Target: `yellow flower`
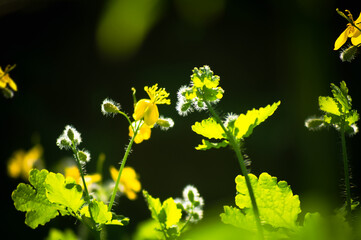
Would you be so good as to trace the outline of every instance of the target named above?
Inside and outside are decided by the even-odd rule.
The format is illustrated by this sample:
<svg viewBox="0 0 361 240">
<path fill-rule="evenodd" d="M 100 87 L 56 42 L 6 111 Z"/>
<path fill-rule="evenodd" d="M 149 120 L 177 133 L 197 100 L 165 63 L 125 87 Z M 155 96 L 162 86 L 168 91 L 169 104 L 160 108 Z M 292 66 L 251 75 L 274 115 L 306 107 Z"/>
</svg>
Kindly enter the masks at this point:
<svg viewBox="0 0 361 240">
<path fill-rule="evenodd" d="M 153 126 L 157 121 L 159 117 L 159 113 L 158 109 L 157 104 L 170 104 L 170 100 L 168 99 L 169 93 L 166 92 L 164 88 L 162 88 L 158 89 L 158 84 L 156 84 L 150 88 L 146 86 L 144 89 L 147 93 L 150 98 L 151 99 L 142 99 L 136 103 L 134 112 L 133 117 L 136 121 L 141 119 L 143 118 L 145 123 L 150 127 L 154 127 Z"/>
<path fill-rule="evenodd" d="M 15 91 L 17 91 L 17 86 L 15 82 L 11 79 L 8 73 L 8 72 L 11 67 L 9 65 L 7 68 L 6 66 L 5 72 L 3 71 L 1 67 L 0 68 L 0 88 L 4 89 L 8 84 L 9 86 L 9 87 Z"/>
<path fill-rule="evenodd" d="M 147 124 L 141 123 L 142 125 L 138 131 L 138 132 L 134 140 L 134 142 L 138 144 L 142 142 L 143 140 L 147 140 L 150 138 L 151 134 L 151 129 Z M 134 121 L 130 127 L 129 125 L 129 136 L 132 137 L 134 136 L 133 128 L 136 129 L 136 128 L 139 123 L 139 121 L 135 122 Z"/>
<path fill-rule="evenodd" d="M 43 152 L 43 148 L 39 145 L 36 145 L 27 152 L 23 150 L 19 150 L 13 153 L 13 155 L 9 160 L 7 165 L 8 175 L 13 178 L 16 178 L 21 177 L 25 180 L 28 180 L 30 171 L 34 166 L 34 165 L 42 156 Z"/>
<path fill-rule="evenodd" d="M 70 177 L 74 179 L 75 180 L 77 184 L 81 185 L 83 188 L 83 184 L 79 170 L 77 166 L 72 166 L 70 167 L 66 167 L 65 170 L 65 177 Z M 91 185 L 94 183 L 101 181 L 102 178 L 100 174 L 90 174 L 84 176 L 85 181 L 88 188 L 91 188 Z"/>
<path fill-rule="evenodd" d="M 139 182 L 137 174 L 133 168 L 129 167 L 125 167 L 122 172 L 119 184 L 119 190 L 125 194 L 130 200 L 134 200 L 137 198 L 137 194 L 135 194 L 141 190 L 141 183 Z M 110 171 L 112 179 L 116 182 L 119 172 L 120 171 L 116 170 L 113 166 L 110 166 Z"/>
<path fill-rule="evenodd" d="M 350 23 L 348 23 L 347 26 L 346 30 L 342 32 L 335 42 L 334 46 L 334 50 L 338 50 L 347 40 L 347 38 L 351 38 L 351 40 L 352 44 L 356 46 L 357 45 L 361 43 L 361 32 L 355 27 Z M 360 14 L 356 21 L 353 20 L 353 17 L 350 11 L 346 10 L 348 17 L 353 23 L 355 25 L 359 28 L 361 28 L 361 12 Z"/>
</svg>

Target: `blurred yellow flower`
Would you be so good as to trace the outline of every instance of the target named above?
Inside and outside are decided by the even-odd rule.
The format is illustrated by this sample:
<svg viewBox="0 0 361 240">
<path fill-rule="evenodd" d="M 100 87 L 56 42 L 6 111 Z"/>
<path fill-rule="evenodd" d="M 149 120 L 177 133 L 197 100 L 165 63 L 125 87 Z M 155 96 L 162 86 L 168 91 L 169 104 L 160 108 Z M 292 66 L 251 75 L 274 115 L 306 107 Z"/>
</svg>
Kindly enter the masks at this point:
<svg viewBox="0 0 361 240">
<path fill-rule="evenodd" d="M 142 125 L 138 131 L 137 135 L 135 137 L 134 142 L 138 144 L 142 142 L 143 140 L 147 140 L 150 138 L 151 134 L 151 128 L 146 124 L 142 123 Z M 132 137 L 134 136 L 133 128 L 136 129 L 136 128 L 139 123 L 139 121 L 131 123 L 133 124 L 131 125 L 133 126 L 129 126 L 129 136 Z"/>
<path fill-rule="evenodd" d="M 335 42 L 334 46 L 334 50 L 338 50 L 347 40 L 349 38 L 351 38 L 351 41 L 354 46 L 361 44 L 361 32 L 355 27 L 350 23 L 348 23 L 347 26 L 346 30 L 344 30 Z M 354 25 L 355 25 L 359 28 L 361 28 L 361 12 L 358 18 L 354 21 L 353 18 L 352 14 L 347 10 L 344 11 L 347 12 L 348 19 L 352 21 Z"/>
<path fill-rule="evenodd" d="M 166 92 L 164 88 L 162 88 L 158 89 L 158 84 L 155 84 L 150 88 L 146 86 L 144 89 L 147 93 L 150 98 L 151 99 L 142 99 L 136 103 L 134 112 L 133 117 L 136 121 L 140 120 L 143 118 L 145 123 L 150 127 L 154 127 L 153 126 L 157 121 L 159 117 L 159 113 L 158 109 L 157 104 L 170 104 L 170 100 L 168 99 L 169 93 Z"/>
<path fill-rule="evenodd" d="M 130 200 L 134 200 L 137 198 L 137 194 L 141 189 L 141 184 L 138 179 L 138 176 L 134 169 L 130 167 L 124 167 L 123 171 L 122 172 L 119 184 L 119 190 L 125 194 Z M 119 172 L 120 171 L 116 170 L 113 166 L 110 166 L 110 171 L 112 179 L 116 182 Z"/>
<path fill-rule="evenodd" d="M 69 177 L 73 178 L 76 182 L 78 184 L 82 186 L 83 188 L 83 184 L 79 170 L 77 166 L 73 166 L 69 167 L 66 167 L 64 171 L 65 171 L 65 177 Z M 90 174 L 84 176 L 85 181 L 88 188 L 91 189 L 91 185 L 102 180 L 102 176 L 99 174 Z"/>
<path fill-rule="evenodd" d="M 17 91 L 17 86 L 15 82 L 11 79 L 8 73 L 13 67 L 10 66 L 10 65 L 5 68 L 5 72 L 3 71 L 1 67 L 0 68 L 0 88 L 5 89 L 9 84 L 9 86 L 12 90 Z"/>
<path fill-rule="evenodd" d="M 36 145 L 28 151 L 20 150 L 15 151 L 12 156 L 9 160 L 7 165 L 8 175 L 13 178 L 16 178 L 21 177 L 25 180 L 28 180 L 30 171 L 34 166 L 34 164 L 38 161 L 39 161 L 43 154 L 43 149 L 41 145 Z"/>
</svg>

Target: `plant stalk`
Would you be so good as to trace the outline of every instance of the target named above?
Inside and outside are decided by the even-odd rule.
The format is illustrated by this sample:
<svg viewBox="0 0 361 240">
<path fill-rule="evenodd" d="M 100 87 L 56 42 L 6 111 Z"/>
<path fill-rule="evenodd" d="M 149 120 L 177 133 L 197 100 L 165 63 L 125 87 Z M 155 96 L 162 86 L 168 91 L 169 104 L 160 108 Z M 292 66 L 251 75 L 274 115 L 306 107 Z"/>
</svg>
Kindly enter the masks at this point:
<svg viewBox="0 0 361 240">
<path fill-rule="evenodd" d="M 121 165 L 119 169 L 119 174 L 118 172 L 117 180 L 115 184 L 108 208 L 110 212 L 111 211 L 115 198 L 118 188 L 121 176 L 123 170 L 130 152 L 132 145 L 137 134 L 140 128 L 140 123 L 133 132 L 134 132 L 133 137 L 131 138 L 123 158 Z"/>
<path fill-rule="evenodd" d="M 344 172 L 345 183 L 346 193 L 346 205 L 347 217 L 350 217 L 351 215 L 351 199 L 350 180 L 349 167 L 347 155 L 347 150 L 346 146 L 345 133 L 344 127 L 342 124 L 340 134 L 341 135 L 342 151 L 343 158 Z"/>
<path fill-rule="evenodd" d="M 243 156 L 240 149 L 240 146 L 237 140 L 231 132 L 227 130 L 220 118 L 211 105 L 208 101 L 204 101 L 207 106 L 208 109 L 213 117 L 216 121 L 222 128 L 225 133 L 230 144 L 234 150 L 236 154 L 241 170 L 242 174 L 245 178 L 246 183 L 250 197 L 257 227 L 259 233 L 259 237 L 260 239 L 264 239 L 263 231 L 261 223 L 260 218 L 259 210 L 257 205 L 256 200 L 254 193 L 247 170 L 245 165 Z"/>
<path fill-rule="evenodd" d="M 76 160 L 77 166 L 79 170 L 83 184 L 85 193 L 85 199 L 88 205 L 88 208 L 89 212 L 92 222 L 93 226 L 92 230 L 95 230 L 94 233 L 97 238 L 100 233 L 97 230 L 96 224 L 93 217 L 91 209 L 90 195 L 87 187 L 85 179 L 83 170 L 81 165 L 80 160 L 78 157 L 78 150 L 73 141 L 73 145 L 72 148 L 75 160 Z"/>
</svg>

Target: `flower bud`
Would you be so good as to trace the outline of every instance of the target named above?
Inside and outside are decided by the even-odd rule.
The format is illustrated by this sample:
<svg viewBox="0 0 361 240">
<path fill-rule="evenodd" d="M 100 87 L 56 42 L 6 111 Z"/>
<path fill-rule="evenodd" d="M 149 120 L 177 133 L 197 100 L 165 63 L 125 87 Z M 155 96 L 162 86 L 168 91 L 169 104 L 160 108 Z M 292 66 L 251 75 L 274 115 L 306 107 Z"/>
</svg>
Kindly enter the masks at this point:
<svg viewBox="0 0 361 240">
<path fill-rule="evenodd" d="M 346 62 L 351 62 L 355 57 L 358 51 L 358 47 L 353 45 L 349 45 L 347 48 L 343 49 L 340 53 L 340 58 L 342 61 L 343 62 L 348 61 Z"/>
<path fill-rule="evenodd" d="M 117 103 L 112 100 L 107 98 L 107 99 L 104 100 L 101 106 L 101 110 L 104 115 L 113 115 L 113 116 L 119 113 L 120 104 Z"/>
<path fill-rule="evenodd" d="M 78 151 L 77 156 L 78 154 L 78 158 L 81 163 L 85 163 L 90 161 L 91 157 L 90 158 L 90 153 L 87 151 Z"/>
<path fill-rule="evenodd" d="M 325 123 L 324 119 L 322 118 L 310 117 L 312 118 L 308 118 L 305 122 L 305 126 L 310 130 L 319 130 L 324 127 L 326 126 Z"/>
<path fill-rule="evenodd" d="M 173 127 L 174 125 L 174 121 L 170 118 L 163 118 L 162 116 L 160 117 L 159 118 L 156 123 L 158 124 L 156 125 L 159 125 L 161 130 L 168 130 L 168 129 Z"/>
</svg>

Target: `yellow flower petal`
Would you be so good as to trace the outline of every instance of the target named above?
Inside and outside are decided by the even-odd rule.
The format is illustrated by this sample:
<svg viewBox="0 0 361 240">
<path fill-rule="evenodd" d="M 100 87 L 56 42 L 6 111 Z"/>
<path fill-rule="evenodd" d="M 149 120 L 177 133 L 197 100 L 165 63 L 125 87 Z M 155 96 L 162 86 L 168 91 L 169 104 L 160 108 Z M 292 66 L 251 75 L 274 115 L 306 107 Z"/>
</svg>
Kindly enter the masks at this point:
<svg viewBox="0 0 361 240">
<path fill-rule="evenodd" d="M 337 39 L 335 42 L 334 46 L 334 50 L 338 50 L 347 40 L 349 33 L 350 29 L 348 26 L 345 31 L 341 33 L 341 34 Z"/>
<path fill-rule="evenodd" d="M 15 91 L 17 91 L 17 86 L 15 82 L 9 77 L 9 82 L 8 83 L 10 87 L 11 88 Z"/>
<path fill-rule="evenodd" d="M 144 121 L 149 127 L 153 127 L 153 126 L 157 121 L 159 118 L 159 113 L 158 108 L 156 104 L 151 103 L 151 104 L 148 105 L 148 109 L 145 112 L 144 117 Z"/>
<path fill-rule="evenodd" d="M 138 131 L 138 133 L 134 140 L 134 142 L 138 144 L 140 143 L 144 140 L 148 140 L 150 138 L 151 134 L 151 129 L 148 125 L 144 124 L 143 124 Z M 133 128 L 135 128 L 137 124 L 135 122 L 132 123 L 133 129 L 130 125 L 129 128 L 129 136 L 132 137 L 134 136 Z"/>
<path fill-rule="evenodd" d="M 22 171 L 22 165 L 25 154 L 26 153 L 22 150 L 19 150 L 14 153 L 12 158 L 9 161 L 7 166 L 8 170 L 8 175 L 13 178 L 18 178 L 20 175 Z"/>
<path fill-rule="evenodd" d="M 140 191 L 141 189 L 141 185 L 138 179 L 138 177 L 134 169 L 130 167 L 125 167 L 123 170 L 120 180 L 119 190 L 125 194 L 130 200 L 135 200 L 137 197 L 136 193 Z M 112 166 L 111 165 L 110 170 L 111 176 L 114 181 L 116 181 L 118 176 L 119 171 L 117 170 Z"/>
<path fill-rule="evenodd" d="M 351 38 L 351 41 L 354 46 L 356 46 L 360 44 L 361 44 L 361 34 L 357 34 L 359 35 L 356 37 Z"/>
<path fill-rule="evenodd" d="M 151 104 L 151 101 L 147 99 L 142 99 L 137 102 L 135 107 L 133 117 L 135 121 L 139 120 L 144 117 L 145 112 L 150 104 Z"/>
</svg>

